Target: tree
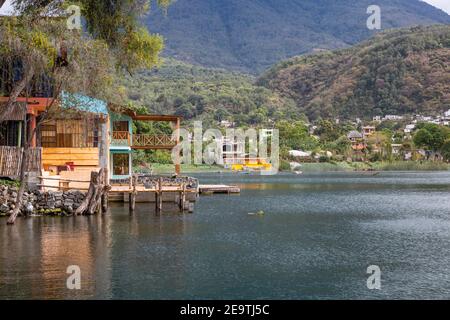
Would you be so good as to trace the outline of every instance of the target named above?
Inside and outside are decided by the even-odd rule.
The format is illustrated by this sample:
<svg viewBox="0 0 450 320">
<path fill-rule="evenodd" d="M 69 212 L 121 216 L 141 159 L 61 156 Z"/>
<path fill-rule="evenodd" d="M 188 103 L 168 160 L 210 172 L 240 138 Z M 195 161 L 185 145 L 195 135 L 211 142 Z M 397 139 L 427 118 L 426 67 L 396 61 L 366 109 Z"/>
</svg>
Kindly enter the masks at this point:
<svg viewBox="0 0 450 320">
<path fill-rule="evenodd" d="M 158 62 L 158 55 L 163 47 L 163 39 L 158 35 L 150 35 L 148 31 L 141 26 L 140 18 L 149 8 L 148 1 L 117 0 L 105 1 L 82 0 L 77 2 L 86 21 L 86 30 L 80 31 L 67 29 L 64 17 L 66 8 L 70 3 L 66 1 L 46 1 L 14 0 L 12 4 L 18 13 L 17 17 L 2 18 L 0 22 L 0 61 L 3 66 L 19 63 L 20 80 L 12 81 L 8 102 L 0 117 L 0 121 L 6 117 L 19 96 L 28 96 L 31 86 L 43 77 L 50 79 L 53 89 L 53 102 L 58 96 L 60 91 L 78 92 L 109 100 L 115 95 L 114 79 L 117 73 L 124 70 L 131 72 L 138 69 L 151 67 Z M 27 160 L 29 146 L 36 129 L 24 144 L 19 190 L 16 207 L 7 223 L 13 223 L 21 208 L 22 196 L 25 189 L 25 164 Z M 56 104 L 52 104 L 42 116 L 38 126 L 50 116 Z M 170 0 L 159 0 L 158 5 L 165 6 L 169 5 Z"/>
<path fill-rule="evenodd" d="M 330 142 L 334 141 L 338 139 L 341 133 L 337 125 L 336 125 L 332 122 L 329 120 L 320 120 L 318 123 L 318 128 L 316 132 L 320 137 L 322 141 L 326 142 Z"/>
<path fill-rule="evenodd" d="M 331 150 L 335 151 L 337 154 L 344 155 L 344 156 L 349 154 L 351 150 L 351 142 L 348 138 L 346 135 L 339 137 L 337 140 L 330 144 Z"/>
<path fill-rule="evenodd" d="M 449 161 L 450 161 L 450 139 L 447 139 L 444 143 L 441 149 L 442 157 L 443 155 L 444 160 Z"/>
<path fill-rule="evenodd" d="M 376 157 L 381 159 L 384 160 L 391 160 L 392 152 L 391 139 L 391 135 L 388 130 L 383 132 L 376 132 L 368 138 L 368 142 L 371 150 L 377 150 L 377 154 Z"/>
<path fill-rule="evenodd" d="M 413 140 L 414 144 L 418 147 L 424 147 L 428 148 L 432 143 L 433 137 L 431 133 L 428 130 L 424 129 L 419 129 L 414 136 Z"/>
<path fill-rule="evenodd" d="M 9 31 L 12 37 L 17 40 L 20 46 L 7 51 L 9 45 L 14 42 L 6 42 L 2 36 L 3 49 L 21 59 L 23 75 L 20 81 L 15 83 L 9 95 L 9 100 L 6 110 L 11 110 L 12 105 L 28 84 L 42 71 L 40 67 L 45 66 L 52 70 L 58 62 L 56 58 L 58 52 L 62 49 L 70 50 L 72 54 L 76 51 L 73 46 L 66 46 L 66 37 L 71 38 L 78 36 L 78 41 L 84 42 L 92 38 L 98 41 L 98 45 L 102 45 L 110 54 L 116 67 L 130 72 L 143 67 L 148 68 L 158 63 L 158 55 L 163 47 L 163 39 L 158 35 L 150 35 L 148 31 L 140 25 L 140 17 L 148 11 L 149 5 L 148 1 L 116 0 L 107 1 L 82 0 L 77 2 L 86 21 L 86 28 L 83 32 L 71 31 L 64 28 L 65 20 L 55 19 L 51 22 L 48 16 L 55 16 L 63 17 L 65 13 L 65 8 L 71 3 L 67 1 L 48 1 L 14 0 L 12 4 L 18 13 L 18 17 L 7 20 L 7 26 L 3 27 L 2 33 Z M 49 25 L 58 25 L 60 29 L 56 35 L 53 29 L 48 29 Z M 158 4 L 165 6 L 169 5 L 170 0 L 159 0 Z M 9 30 L 4 27 L 13 28 Z M 45 70 L 47 75 L 49 70 Z"/>
<path fill-rule="evenodd" d="M 276 123 L 276 128 L 279 129 L 280 142 L 282 145 L 281 147 L 292 149 L 312 150 L 316 148 L 318 144 L 317 140 L 309 135 L 308 128 L 305 123 L 301 121 L 292 122 L 285 120 L 283 120 Z"/>
<path fill-rule="evenodd" d="M 436 152 L 440 150 L 444 143 L 446 139 L 450 138 L 450 130 L 448 127 L 440 126 L 435 124 L 429 123 L 422 124 L 417 125 L 419 129 L 416 133 L 413 140 L 416 146 L 425 148 L 431 151 Z"/>
</svg>

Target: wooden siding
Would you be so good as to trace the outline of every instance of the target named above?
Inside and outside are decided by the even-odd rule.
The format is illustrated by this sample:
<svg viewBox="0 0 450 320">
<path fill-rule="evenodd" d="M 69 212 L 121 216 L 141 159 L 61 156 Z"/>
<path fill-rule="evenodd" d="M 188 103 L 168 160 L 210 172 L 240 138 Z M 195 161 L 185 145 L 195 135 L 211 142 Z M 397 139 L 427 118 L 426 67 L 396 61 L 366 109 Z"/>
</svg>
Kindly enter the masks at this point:
<svg viewBox="0 0 450 320">
<path fill-rule="evenodd" d="M 0 176 L 5 177 L 11 177 L 16 178 L 20 176 L 20 172 L 22 160 L 22 152 L 23 148 L 18 147 L 14 147 L 0 146 Z M 26 172 L 39 172 L 41 169 L 41 159 L 42 153 L 41 148 L 30 148 L 29 150 L 28 163 L 26 167 Z"/>
<path fill-rule="evenodd" d="M 75 167 L 82 166 L 99 167 L 99 148 L 43 148 L 42 161 L 44 167 L 53 166 L 63 166 L 70 162 L 74 163 Z"/>
<path fill-rule="evenodd" d="M 41 146 L 45 148 L 88 148 L 97 147 L 101 138 L 101 133 L 99 130 L 99 119 L 92 117 L 80 120 L 75 119 L 67 120 L 59 120 L 51 121 L 41 126 L 39 137 Z"/>
</svg>

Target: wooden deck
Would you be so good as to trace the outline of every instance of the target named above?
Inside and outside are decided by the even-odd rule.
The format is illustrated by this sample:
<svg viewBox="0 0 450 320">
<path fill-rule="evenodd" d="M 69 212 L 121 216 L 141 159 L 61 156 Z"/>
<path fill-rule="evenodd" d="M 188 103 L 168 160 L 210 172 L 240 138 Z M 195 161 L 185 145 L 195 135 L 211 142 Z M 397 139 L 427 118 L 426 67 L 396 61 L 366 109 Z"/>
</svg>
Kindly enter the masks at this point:
<svg viewBox="0 0 450 320">
<path fill-rule="evenodd" d="M 239 194 L 241 191 L 239 187 L 238 186 L 220 185 L 199 185 L 199 193 L 202 194 Z"/>
<path fill-rule="evenodd" d="M 131 192 L 146 193 L 144 192 L 153 193 L 157 192 L 172 193 L 170 192 L 177 193 L 182 192 L 183 190 L 182 186 L 163 186 L 160 191 L 156 188 L 147 188 L 144 186 L 138 186 L 134 189 L 129 186 L 123 186 L 113 185 L 112 187 L 111 185 L 110 193 L 133 193 Z M 199 191 L 195 190 L 186 189 L 185 192 L 190 193 L 196 193 Z"/>
</svg>

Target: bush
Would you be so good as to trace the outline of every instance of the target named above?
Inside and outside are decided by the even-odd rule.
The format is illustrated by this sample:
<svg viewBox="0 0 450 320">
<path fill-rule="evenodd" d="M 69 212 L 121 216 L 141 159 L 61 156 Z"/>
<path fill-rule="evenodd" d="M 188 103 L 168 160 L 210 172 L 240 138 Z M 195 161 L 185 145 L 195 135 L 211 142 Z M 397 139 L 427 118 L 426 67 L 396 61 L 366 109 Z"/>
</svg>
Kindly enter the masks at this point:
<svg viewBox="0 0 450 320">
<path fill-rule="evenodd" d="M 280 166 L 279 170 L 282 171 L 291 171 L 291 169 L 290 162 L 289 162 L 285 160 L 281 160 L 280 162 Z"/>
<path fill-rule="evenodd" d="M 0 186 L 17 187 L 17 189 L 20 185 L 20 182 L 16 180 L 0 179 Z"/>
</svg>

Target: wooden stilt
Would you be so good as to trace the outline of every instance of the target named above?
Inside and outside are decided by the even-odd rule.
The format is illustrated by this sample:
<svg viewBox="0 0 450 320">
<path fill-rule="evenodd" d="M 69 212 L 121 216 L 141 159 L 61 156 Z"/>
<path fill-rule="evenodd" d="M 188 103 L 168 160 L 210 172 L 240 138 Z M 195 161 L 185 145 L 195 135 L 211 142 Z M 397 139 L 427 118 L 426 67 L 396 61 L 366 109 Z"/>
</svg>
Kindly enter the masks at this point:
<svg viewBox="0 0 450 320">
<path fill-rule="evenodd" d="M 102 195 L 101 204 L 102 214 L 106 214 L 108 211 L 108 205 L 109 207 L 108 198 L 108 193 L 106 192 Z"/>
<path fill-rule="evenodd" d="M 135 207 L 137 191 L 136 190 L 137 178 L 138 177 L 134 176 L 130 179 L 131 183 L 131 191 L 129 195 L 129 209 L 130 213 L 133 213 L 135 211 Z"/>
<path fill-rule="evenodd" d="M 182 186 L 180 198 L 180 209 L 183 213 L 185 210 L 186 194 L 186 186 L 183 182 Z"/>
<path fill-rule="evenodd" d="M 108 195 L 109 191 L 111 188 L 108 183 L 109 179 L 108 178 L 108 170 L 106 167 L 104 170 L 104 178 L 105 180 L 104 185 L 106 186 L 105 189 L 106 189 L 103 193 L 101 197 L 101 210 L 103 214 L 106 214 L 108 210 L 109 203 L 108 202 Z"/>
<path fill-rule="evenodd" d="M 158 196 L 157 207 L 157 211 L 160 212 L 162 211 L 163 198 L 163 194 L 162 189 L 163 179 L 161 178 L 159 178 L 158 185 Z"/>
</svg>

